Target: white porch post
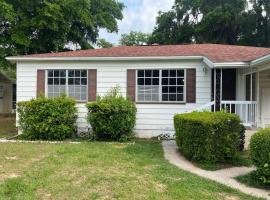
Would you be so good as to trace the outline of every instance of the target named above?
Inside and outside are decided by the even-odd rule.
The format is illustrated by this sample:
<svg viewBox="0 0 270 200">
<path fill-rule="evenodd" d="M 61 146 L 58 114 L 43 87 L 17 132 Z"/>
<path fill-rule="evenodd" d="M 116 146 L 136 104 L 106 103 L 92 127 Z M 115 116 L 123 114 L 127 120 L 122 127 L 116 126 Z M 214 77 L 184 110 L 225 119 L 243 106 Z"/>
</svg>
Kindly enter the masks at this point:
<svg viewBox="0 0 270 200">
<path fill-rule="evenodd" d="M 257 115 L 255 125 L 257 127 L 261 126 L 261 109 L 260 105 L 261 107 L 260 102 L 260 72 L 258 72 L 256 73 L 257 79 L 256 77 L 257 86 L 256 84 L 257 88 L 257 95 L 256 93 L 257 97 L 256 99 L 257 103 Z"/>
</svg>

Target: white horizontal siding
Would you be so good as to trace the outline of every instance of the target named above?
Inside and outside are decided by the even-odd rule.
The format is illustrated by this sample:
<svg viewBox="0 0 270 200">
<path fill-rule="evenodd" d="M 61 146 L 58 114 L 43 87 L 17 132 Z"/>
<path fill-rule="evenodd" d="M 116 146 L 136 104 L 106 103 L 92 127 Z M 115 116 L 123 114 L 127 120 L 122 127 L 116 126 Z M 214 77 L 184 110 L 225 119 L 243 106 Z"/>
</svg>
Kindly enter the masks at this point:
<svg viewBox="0 0 270 200">
<path fill-rule="evenodd" d="M 36 79 L 37 69 L 97 69 L 97 91 L 98 95 L 104 95 L 113 87 L 118 85 L 121 89 L 121 93 L 126 97 L 126 77 L 127 69 L 151 69 L 156 68 L 160 69 L 167 68 L 196 68 L 196 86 L 197 90 L 196 99 L 197 104 L 137 104 L 137 122 L 135 131 L 138 136 L 145 137 L 151 137 L 163 133 L 173 131 L 173 118 L 176 113 L 182 113 L 193 109 L 202 105 L 210 102 L 211 94 L 211 74 L 209 69 L 206 75 L 202 68 L 207 67 L 201 62 L 179 61 L 137 62 L 77 62 L 38 62 L 28 63 L 24 62 L 17 65 L 17 101 L 25 101 L 36 97 Z M 81 130 L 87 129 L 89 125 L 86 122 L 87 110 L 84 104 L 78 104 L 78 125 Z"/>
</svg>

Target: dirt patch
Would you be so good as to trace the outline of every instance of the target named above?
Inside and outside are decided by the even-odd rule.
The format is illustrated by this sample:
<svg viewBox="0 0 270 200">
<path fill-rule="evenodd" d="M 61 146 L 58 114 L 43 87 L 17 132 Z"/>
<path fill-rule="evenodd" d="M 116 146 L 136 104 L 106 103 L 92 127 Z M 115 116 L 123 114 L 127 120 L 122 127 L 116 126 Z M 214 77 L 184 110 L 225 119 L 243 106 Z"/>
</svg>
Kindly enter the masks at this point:
<svg viewBox="0 0 270 200">
<path fill-rule="evenodd" d="M 113 144 L 112 146 L 115 148 L 119 149 L 123 149 L 127 147 L 127 145 L 125 144 Z"/>
<path fill-rule="evenodd" d="M 40 196 L 42 200 L 51 200 L 52 199 L 51 195 L 52 196 L 51 194 L 47 192 L 43 189 L 38 189 L 37 192 L 39 196 Z"/>
<path fill-rule="evenodd" d="M 156 183 L 155 188 L 157 192 L 162 193 L 166 191 L 167 190 L 167 186 L 161 183 Z"/>
<path fill-rule="evenodd" d="M 227 194 L 228 193 L 220 193 L 219 195 L 225 200 L 240 200 L 240 198 L 236 196 Z"/>
<path fill-rule="evenodd" d="M 16 156 L 12 156 L 8 157 L 6 155 L 5 159 L 8 160 L 17 160 L 17 157 Z"/>
<path fill-rule="evenodd" d="M 7 174 L 0 174 L 0 181 L 2 181 L 6 179 L 12 178 L 16 178 L 20 176 L 19 174 L 14 173 L 11 173 Z"/>
</svg>

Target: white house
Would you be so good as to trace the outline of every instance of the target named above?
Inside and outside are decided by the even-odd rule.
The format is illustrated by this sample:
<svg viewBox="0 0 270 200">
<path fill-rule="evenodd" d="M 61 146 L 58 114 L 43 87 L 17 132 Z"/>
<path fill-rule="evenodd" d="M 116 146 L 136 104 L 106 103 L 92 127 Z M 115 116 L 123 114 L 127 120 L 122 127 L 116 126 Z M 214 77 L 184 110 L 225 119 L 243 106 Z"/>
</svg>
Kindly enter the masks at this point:
<svg viewBox="0 0 270 200">
<path fill-rule="evenodd" d="M 135 131 L 139 137 L 151 137 L 167 132 L 173 132 L 173 114 L 208 109 L 213 111 L 223 109 L 238 114 L 245 125 L 257 127 L 270 127 L 270 48 L 265 48 L 209 44 L 193 44 L 191 45 L 143 46 L 117 47 L 102 49 L 88 50 L 10 57 L 6 59 L 17 63 L 17 102 L 26 101 L 36 97 L 40 93 L 44 93 L 47 97 L 56 96 L 63 92 L 77 100 L 79 109 L 78 125 L 82 131 L 89 127 L 86 121 L 87 110 L 84 104 L 89 101 L 95 101 L 97 95 L 104 95 L 112 87 L 120 85 L 122 94 L 137 103 L 137 122 Z"/>
</svg>

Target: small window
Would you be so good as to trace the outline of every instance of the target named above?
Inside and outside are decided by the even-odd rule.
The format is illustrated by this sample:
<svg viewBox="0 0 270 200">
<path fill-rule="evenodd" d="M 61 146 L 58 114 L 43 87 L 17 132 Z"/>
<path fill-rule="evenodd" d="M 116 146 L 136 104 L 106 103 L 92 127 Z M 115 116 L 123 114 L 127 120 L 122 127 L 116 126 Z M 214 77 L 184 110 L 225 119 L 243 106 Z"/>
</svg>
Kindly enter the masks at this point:
<svg viewBox="0 0 270 200">
<path fill-rule="evenodd" d="M 48 79 L 47 81 L 48 87 L 47 89 L 48 97 L 56 97 L 62 95 L 60 94 L 65 94 L 79 101 L 86 101 L 87 99 L 87 70 L 48 70 Z"/>
<path fill-rule="evenodd" d="M 165 70 L 137 70 L 137 101 L 140 102 L 184 102 L 185 98 L 184 90 L 185 84 L 185 69 L 167 69 Z"/>
</svg>

